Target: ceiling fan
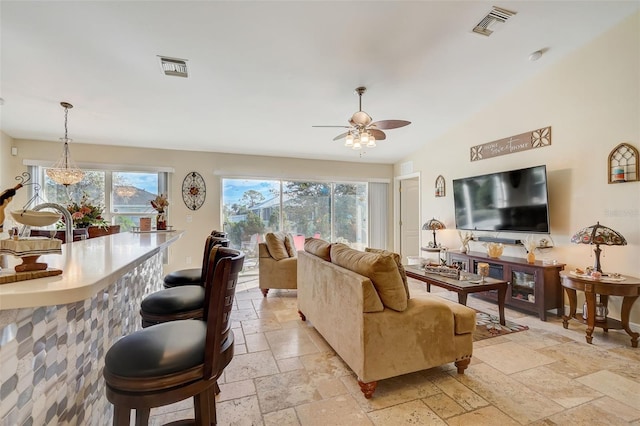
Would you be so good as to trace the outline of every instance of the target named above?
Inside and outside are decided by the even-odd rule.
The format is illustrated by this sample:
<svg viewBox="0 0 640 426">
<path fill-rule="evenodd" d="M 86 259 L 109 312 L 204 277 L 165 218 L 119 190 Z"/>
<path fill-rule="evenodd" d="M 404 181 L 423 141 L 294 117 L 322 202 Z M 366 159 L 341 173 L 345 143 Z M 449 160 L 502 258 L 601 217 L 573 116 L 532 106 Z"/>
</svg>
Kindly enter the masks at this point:
<svg viewBox="0 0 640 426">
<path fill-rule="evenodd" d="M 333 140 L 337 140 L 345 138 L 345 146 L 357 150 L 363 147 L 375 147 L 377 141 L 386 139 L 386 135 L 382 130 L 399 128 L 411 124 L 411 121 L 399 120 L 384 120 L 372 122 L 372 119 L 366 112 L 362 111 L 362 96 L 366 91 L 366 87 L 356 87 L 355 92 L 359 97 L 359 111 L 353 114 L 349 120 L 350 126 L 317 125 L 312 127 L 346 128 L 348 131 L 337 136 Z"/>
</svg>

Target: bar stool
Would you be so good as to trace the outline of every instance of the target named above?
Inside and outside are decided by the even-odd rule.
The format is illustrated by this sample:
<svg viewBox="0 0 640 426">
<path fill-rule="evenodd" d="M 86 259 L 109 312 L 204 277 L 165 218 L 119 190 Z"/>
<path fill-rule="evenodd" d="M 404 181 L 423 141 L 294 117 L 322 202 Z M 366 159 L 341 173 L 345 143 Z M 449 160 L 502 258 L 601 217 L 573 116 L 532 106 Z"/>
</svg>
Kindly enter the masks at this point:
<svg viewBox="0 0 640 426">
<path fill-rule="evenodd" d="M 166 275 L 163 280 L 164 282 L 164 288 L 169 288 L 187 285 L 201 285 L 203 280 L 202 268 L 190 268 L 172 272 Z M 221 246 L 228 247 L 231 241 L 226 237 L 226 233 L 213 230 L 209 237 L 214 238 L 215 244 Z M 203 259 L 203 265 L 207 262 Z"/>
<path fill-rule="evenodd" d="M 243 265 L 244 253 L 228 248 L 217 248 L 211 255 L 205 282 L 205 321 L 181 320 L 164 323 L 135 332 L 119 340 L 106 353 L 103 374 L 106 385 L 106 397 L 114 406 L 113 426 L 130 426 L 130 409 L 136 409 L 136 425 L 148 425 L 151 408 L 167 405 L 192 397 L 194 401 L 195 424 L 200 426 L 216 424 L 215 395 L 216 381 L 233 357 L 233 332 L 230 327 L 230 315 L 238 277 Z"/>
<path fill-rule="evenodd" d="M 205 299 L 205 290 L 202 281 L 198 281 L 193 284 L 167 288 L 151 294 L 142 300 L 140 312 L 142 319 L 142 326 L 143 328 L 163 322 L 186 319 L 202 319 Z M 205 242 L 202 267 L 198 272 L 198 276 L 206 277 L 209 264 L 208 260 L 213 250 L 218 248 L 219 239 L 210 235 Z"/>
</svg>

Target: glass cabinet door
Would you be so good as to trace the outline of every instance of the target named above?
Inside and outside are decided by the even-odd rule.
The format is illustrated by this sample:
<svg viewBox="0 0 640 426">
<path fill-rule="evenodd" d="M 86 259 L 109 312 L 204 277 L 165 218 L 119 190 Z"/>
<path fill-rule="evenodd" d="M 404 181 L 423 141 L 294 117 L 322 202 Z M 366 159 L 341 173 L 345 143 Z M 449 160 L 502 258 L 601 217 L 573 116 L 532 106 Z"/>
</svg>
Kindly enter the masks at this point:
<svg viewBox="0 0 640 426">
<path fill-rule="evenodd" d="M 514 299 L 535 303 L 535 291 L 536 271 L 534 270 L 530 271 L 524 270 L 511 270 L 511 297 Z"/>
</svg>

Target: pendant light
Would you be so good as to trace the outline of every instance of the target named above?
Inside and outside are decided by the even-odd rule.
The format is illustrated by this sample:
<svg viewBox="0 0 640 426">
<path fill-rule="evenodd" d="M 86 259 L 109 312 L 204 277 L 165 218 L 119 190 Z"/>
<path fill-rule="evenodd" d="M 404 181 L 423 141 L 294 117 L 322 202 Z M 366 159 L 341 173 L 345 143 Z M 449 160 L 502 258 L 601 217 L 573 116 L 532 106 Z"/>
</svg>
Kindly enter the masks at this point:
<svg viewBox="0 0 640 426">
<path fill-rule="evenodd" d="M 72 140 L 68 138 L 67 120 L 68 122 L 68 110 L 74 107 L 71 103 L 64 102 L 59 103 L 65 109 L 65 120 L 64 125 L 65 131 L 64 138 L 59 139 L 64 142 L 62 157 L 55 163 L 53 167 L 46 170 L 46 175 L 56 183 L 62 185 L 67 186 L 75 184 L 81 181 L 84 176 L 84 172 L 75 166 L 70 157 L 69 147 L 68 143 Z"/>
</svg>

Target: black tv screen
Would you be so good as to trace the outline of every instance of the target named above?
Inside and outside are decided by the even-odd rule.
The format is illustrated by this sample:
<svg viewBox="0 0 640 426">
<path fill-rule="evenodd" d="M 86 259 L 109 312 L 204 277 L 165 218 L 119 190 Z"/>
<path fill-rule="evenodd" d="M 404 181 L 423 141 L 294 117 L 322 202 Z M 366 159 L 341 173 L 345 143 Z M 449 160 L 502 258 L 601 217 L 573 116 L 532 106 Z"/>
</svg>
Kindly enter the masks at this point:
<svg viewBox="0 0 640 426">
<path fill-rule="evenodd" d="M 550 233 L 546 166 L 542 165 L 534 167 L 495 173 L 453 180 L 453 186 L 456 228 L 466 230 Z"/>
</svg>

